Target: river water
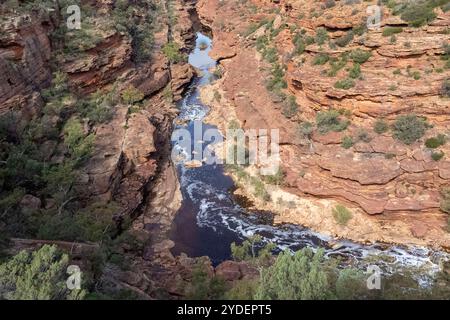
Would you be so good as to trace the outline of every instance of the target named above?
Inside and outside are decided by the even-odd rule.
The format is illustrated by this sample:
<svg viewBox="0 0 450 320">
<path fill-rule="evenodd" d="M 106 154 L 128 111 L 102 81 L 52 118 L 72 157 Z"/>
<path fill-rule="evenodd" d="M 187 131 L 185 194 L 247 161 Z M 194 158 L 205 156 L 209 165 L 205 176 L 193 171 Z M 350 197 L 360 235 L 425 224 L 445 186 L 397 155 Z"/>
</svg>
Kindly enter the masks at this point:
<svg viewBox="0 0 450 320">
<path fill-rule="evenodd" d="M 364 269 L 374 261 L 386 273 L 400 272 L 404 268 L 420 268 L 416 278 L 425 283 L 433 273 L 439 269 L 439 259 L 449 259 L 449 254 L 420 247 L 389 246 L 384 244 L 364 245 L 342 240 L 336 240 L 297 225 L 268 225 L 261 219 L 261 215 L 248 213 L 232 195 L 234 184 L 231 178 L 224 174 L 223 165 L 204 165 L 198 168 L 187 169 L 181 162 L 177 165 L 183 200 L 182 205 L 174 220 L 170 237 L 175 243 L 172 253 L 177 255 L 183 252 L 193 257 L 208 256 L 215 265 L 231 257 L 230 245 L 233 241 L 239 243 L 256 233 L 262 236 L 265 242 L 274 242 L 277 246 L 277 250 L 297 250 L 306 246 L 315 249 L 320 247 L 325 248 L 327 257 L 338 256 L 344 258 L 345 263 Z M 208 111 L 208 107 L 202 104 L 199 97 L 199 88 L 215 80 L 209 70 L 217 63 L 208 56 L 212 43 L 211 39 L 198 32 L 195 50 L 189 55 L 189 62 L 200 71 L 200 76 L 193 81 L 179 105 L 180 112 L 177 122 L 176 129 L 186 129 L 194 136 L 194 126 L 202 123 L 203 131 L 215 127 L 202 122 Z M 177 141 L 173 141 L 173 148 L 186 156 L 186 152 Z M 192 145 L 199 143 L 206 147 L 209 143 L 193 139 Z"/>
</svg>

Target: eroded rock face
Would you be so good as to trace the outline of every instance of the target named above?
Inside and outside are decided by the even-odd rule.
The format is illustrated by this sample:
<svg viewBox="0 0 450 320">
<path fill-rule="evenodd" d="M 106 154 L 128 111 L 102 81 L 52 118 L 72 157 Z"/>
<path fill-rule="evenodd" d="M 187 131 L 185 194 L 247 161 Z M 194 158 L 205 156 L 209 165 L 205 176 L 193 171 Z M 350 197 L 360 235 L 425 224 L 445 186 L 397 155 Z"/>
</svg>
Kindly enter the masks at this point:
<svg viewBox="0 0 450 320">
<path fill-rule="evenodd" d="M 368 30 L 358 33 L 344 46 L 328 44 L 346 35 L 349 30 L 361 26 L 366 20 L 366 7 L 372 3 L 364 2 L 348 5 L 341 0 L 328 8 L 309 0 L 283 0 L 278 3 L 266 0 L 253 0 L 247 5 L 231 1 L 225 3 L 218 0 L 201 0 L 197 5 L 199 16 L 213 31 L 214 41 L 211 57 L 219 60 L 225 73 L 220 82 L 223 107 L 227 106 L 227 111 L 218 111 L 224 120 L 232 112 L 244 128 L 280 128 L 282 164 L 286 176 L 285 182 L 290 192 L 311 199 L 324 199 L 340 202 L 369 214 L 398 219 L 412 226 L 412 237 L 425 238 L 445 233 L 444 229 L 446 217 L 439 209 L 441 187 L 450 184 L 448 169 L 450 161 L 445 157 L 439 161 L 431 160 L 432 151 L 424 146 L 424 141 L 440 133 L 447 134 L 450 123 L 450 101 L 441 95 L 442 82 L 450 75 L 443 62 L 444 46 L 450 39 L 448 33 L 450 14 L 436 9 L 437 18 L 429 25 L 418 28 L 409 27 L 399 16 L 393 16 L 388 8 L 383 8 L 383 17 L 380 29 Z M 410 113 L 426 117 L 433 126 L 420 140 L 408 146 L 395 138 L 391 132 L 376 134 L 373 129 L 376 120 L 383 119 L 391 125 L 399 115 Z M 314 130 L 309 138 L 299 135 L 299 123 L 307 121 L 315 123 L 317 112 L 331 109 L 340 110 L 343 119 L 348 118 L 350 124 L 345 131 L 322 134 Z M 346 78 L 353 65 L 351 58 L 333 75 L 327 75 L 331 68 L 330 61 L 323 64 L 313 62 L 319 54 L 337 60 L 357 49 L 370 53 L 368 59 L 360 64 L 361 75 L 350 89 L 335 88 L 335 82 Z M 293 96 L 298 106 L 298 112 L 289 118 L 283 115 L 283 103 L 265 88 L 274 63 L 285 66 L 284 78 L 287 82 L 287 88 L 283 93 Z M 272 34 L 265 48 L 275 48 L 276 62 L 267 62 L 255 47 L 255 41 Z M 307 35 L 314 39 L 312 44 L 306 45 L 303 55 L 295 55 L 294 35 L 302 30 L 304 40 Z M 382 35 L 383 28 L 400 26 L 404 29 L 393 37 Z M 322 45 L 316 44 L 317 28 L 324 28 L 328 36 Z M 413 224 L 417 216 L 430 221 L 425 231 Z M 348 150 L 340 146 L 345 136 L 353 137 L 353 144 Z M 438 149 L 450 155 L 450 146 L 446 144 Z M 273 22 L 271 28 L 259 23 L 265 19 Z"/>
<path fill-rule="evenodd" d="M 50 35 L 57 23 L 57 14 L 41 13 L 31 13 L 21 15 L 17 14 L 5 16 L 0 23 L 0 28 L 3 32 L 0 36 L 0 114 L 5 112 L 13 108 L 24 109 L 24 116 L 30 118 L 44 104 L 37 91 L 49 85 L 51 81 L 51 73 L 49 64 L 51 53 Z"/>
</svg>

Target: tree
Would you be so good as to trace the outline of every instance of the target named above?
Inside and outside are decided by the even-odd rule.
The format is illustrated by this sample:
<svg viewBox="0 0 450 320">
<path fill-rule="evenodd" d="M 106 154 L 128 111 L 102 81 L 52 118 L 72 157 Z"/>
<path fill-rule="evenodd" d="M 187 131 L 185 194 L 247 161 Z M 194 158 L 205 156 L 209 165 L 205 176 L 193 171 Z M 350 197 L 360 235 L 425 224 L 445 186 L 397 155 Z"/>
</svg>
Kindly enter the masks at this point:
<svg viewBox="0 0 450 320">
<path fill-rule="evenodd" d="M 258 233 L 246 239 L 240 246 L 233 242 L 231 245 L 232 256 L 234 260 L 239 261 L 246 261 L 254 263 L 259 265 L 263 265 L 267 264 L 270 260 L 272 256 L 272 252 L 275 248 L 275 245 L 273 243 L 269 243 L 264 246 L 262 244 L 262 237 Z"/>
<path fill-rule="evenodd" d="M 315 253 L 309 248 L 305 248 L 293 254 L 287 251 L 279 254 L 274 264 L 262 271 L 260 282 L 256 294 L 256 299 L 264 299 L 299 300 L 326 299 L 332 296 L 332 292 L 330 289 L 330 285 L 324 263 L 324 252 L 322 248 Z"/>
<path fill-rule="evenodd" d="M 66 273 L 69 262 L 68 254 L 63 254 L 54 246 L 45 245 L 40 249 L 33 252 L 22 251 L 7 262 L 0 266 L 0 299 L 17 300 L 43 300 L 82 299 L 86 292 L 83 290 L 76 290 L 70 291 L 67 287 L 66 283 L 67 275 Z"/>
</svg>

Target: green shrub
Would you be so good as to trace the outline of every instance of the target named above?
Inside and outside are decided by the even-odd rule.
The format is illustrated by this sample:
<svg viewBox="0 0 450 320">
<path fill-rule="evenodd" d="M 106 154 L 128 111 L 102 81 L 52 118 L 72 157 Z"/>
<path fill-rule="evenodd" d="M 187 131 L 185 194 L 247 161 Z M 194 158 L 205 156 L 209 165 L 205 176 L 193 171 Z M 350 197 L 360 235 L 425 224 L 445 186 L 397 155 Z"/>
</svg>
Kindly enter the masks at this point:
<svg viewBox="0 0 450 320">
<path fill-rule="evenodd" d="M 395 91 L 397 88 L 397 86 L 393 84 L 391 84 L 388 88 L 389 91 Z"/>
<path fill-rule="evenodd" d="M 285 177 L 285 174 L 283 170 L 281 169 L 280 169 L 273 175 L 267 175 L 263 176 L 263 180 L 267 183 L 272 185 L 276 185 L 278 186 L 282 185 Z"/>
<path fill-rule="evenodd" d="M 301 34 L 297 33 L 294 37 L 293 40 L 294 48 L 294 52 L 292 52 L 296 55 L 300 55 L 303 54 L 304 50 L 305 50 L 306 46 L 305 42 L 301 35 Z"/>
<path fill-rule="evenodd" d="M 392 129 L 393 129 L 394 137 L 406 144 L 411 144 L 421 138 L 425 133 L 429 126 L 425 119 L 417 116 L 413 114 L 409 114 L 407 115 L 403 115 L 398 117 L 395 122 Z"/>
<path fill-rule="evenodd" d="M 439 136 L 428 138 L 425 142 L 425 146 L 428 148 L 433 148 L 431 149 L 437 148 L 445 144 L 446 142 L 446 136 L 442 134 L 437 135 Z"/>
<path fill-rule="evenodd" d="M 427 24 L 431 22 L 436 18 L 436 14 L 434 13 L 434 9 L 442 3 L 446 2 L 446 0 L 425 0 L 421 1 L 407 3 L 400 9 L 401 19 L 409 23 L 410 26 L 417 27 Z"/>
<path fill-rule="evenodd" d="M 348 31 L 345 35 L 335 40 L 335 44 L 340 47 L 344 47 L 346 46 L 353 40 L 354 36 L 353 31 Z"/>
<path fill-rule="evenodd" d="M 324 4 L 324 7 L 327 8 L 331 8 L 335 6 L 336 4 L 337 3 L 333 0 L 326 0 Z"/>
<path fill-rule="evenodd" d="M 297 105 L 295 96 L 289 96 L 286 100 L 283 105 L 282 113 L 287 119 L 294 117 L 298 112 L 298 103 Z"/>
<path fill-rule="evenodd" d="M 328 34 L 325 28 L 321 27 L 318 27 L 316 31 L 315 42 L 320 45 L 322 45 L 329 39 Z"/>
<path fill-rule="evenodd" d="M 343 300 L 353 300 L 364 299 L 367 294 L 367 278 L 363 271 L 356 269 L 351 268 L 347 268 L 340 271 L 336 281 L 336 295 L 338 299 Z"/>
<path fill-rule="evenodd" d="M 170 62 L 174 63 L 178 63 L 186 60 L 186 56 L 180 52 L 180 49 L 178 44 L 174 42 L 167 42 L 169 43 L 165 44 L 162 50 L 163 54 L 168 58 Z"/>
<path fill-rule="evenodd" d="M 189 283 L 185 289 L 185 295 L 188 300 L 205 300 L 210 299 L 212 300 L 223 299 L 226 291 L 226 284 L 224 280 L 216 276 L 209 276 L 205 265 L 200 261 L 194 268 L 192 275 L 192 279 Z"/>
<path fill-rule="evenodd" d="M 337 81 L 334 85 L 335 88 L 340 89 L 347 90 L 355 86 L 355 84 L 354 80 L 350 79 L 351 78 L 347 78 L 342 80 Z"/>
<path fill-rule="evenodd" d="M 337 223 L 341 225 L 346 225 L 348 222 L 352 217 L 352 213 L 346 207 L 342 205 L 337 205 L 332 209 L 333 216 Z"/>
<path fill-rule="evenodd" d="M 353 140 L 351 136 L 344 136 L 342 140 L 341 145 L 343 148 L 348 149 L 352 147 L 354 143 L 353 144 Z"/>
<path fill-rule="evenodd" d="M 442 84 L 441 91 L 441 96 L 446 97 L 450 97 L 450 77 L 449 79 L 445 79 Z"/>
<path fill-rule="evenodd" d="M 317 55 L 316 55 L 313 62 L 314 65 L 323 65 L 327 63 L 330 59 L 329 55 L 325 53 L 321 53 Z"/>
<path fill-rule="evenodd" d="M 128 105 L 132 105 L 144 99 L 144 95 L 140 90 L 136 88 L 132 85 L 131 84 L 128 88 L 122 91 L 121 96 L 124 103 Z"/>
<path fill-rule="evenodd" d="M 119 211 L 119 207 L 113 203 L 107 204 L 101 202 L 94 203 L 74 214 L 68 212 L 56 213 L 49 211 L 42 214 L 39 219 L 38 237 L 42 239 L 51 240 L 78 241 L 87 241 L 96 242 L 105 241 L 111 238 L 117 231 L 114 222 L 113 217 Z"/>
<path fill-rule="evenodd" d="M 279 254 L 274 264 L 271 266 L 262 270 L 260 282 L 255 297 L 258 300 L 307 300 L 326 299 L 331 297 L 331 286 L 324 263 L 324 252 L 322 249 L 314 253 L 310 248 L 305 248 L 292 255 L 291 252 L 286 251 Z"/>
<path fill-rule="evenodd" d="M 395 34 L 401 33 L 403 30 L 403 28 L 399 27 L 385 27 L 383 30 L 382 35 L 386 37 L 389 36 L 391 36 Z"/>
<path fill-rule="evenodd" d="M 358 63 L 354 63 L 352 67 L 349 71 L 349 77 L 353 79 L 356 79 L 360 77 L 361 75 L 361 71 L 360 64 Z"/>
<path fill-rule="evenodd" d="M 331 69 L 328 71 L 327 76 L 333 77 L 337 75 L 338 71 L 342 69 L 347 63 L 348 59 L 346 54 L 343 54 L 339 59 L 333 58 L 330 59 L 330 63 Z"/>
<path fill-rule="evenodd" d="M 312 134 L 314 130 L 314 127 L 312 123 L 308 122 L 302 122 L 299 126 L 299 133 L 301 138 L 305 138 L 310 139 Z"/>
<path fill-rule="evenodd" d="M 84 160 L 90 155 L 93 150 L 93 145 L 95 137 L 93 134 L 87 136 L 84 132 L 82 123 L 76 118 L 71 118 L 65 125 L 63 130 L 64 134 L 64 143 L 69 150 L 73 159 L 76 163 L 80 162 Z"/>
<path fill-rule="evenodd" d="M 371 138 L 369 134 L 366 130 L 362 129 L 359 129 L 357 132 L 357 141 L 363 142 L 367 143 L 371 141 Z"/>
<path fill-rule="evenodd" d="M 272 252 L 275 248 L 275 246 L 272 242 L 264 245 L 262 236 L 256 234 L 243 241 L 240 246 L 233 242 L 231 245 L 231 250 L 232 256 L 235 261 L 246 261 L 258 265 L 267 265 L 270 261 Z"/>
<path fill-rule="evenodd" d="M 350 53 L 350 58 L 356 63 L 361 64 L 365 63 L 371 56 L 373 54 L 369 51 L 362 50 L 360 49 L 355 49 L 357 50 L 352 50 Z"/>
<path fill-rule="evenodd" d="M 444 156 L 445 155 L 443 151 L 433 151 L 431 155 L 431 157 L 434 161 L 438 161 L 442 159 Z"/>
<path fill-rule="evenodd" d="M 275 64 L 272 69 L 271 76 L 267 82 L 266 84 L 266 88 L 270 91 L 276 93 L 280 93 L 281 89 L 283 89 L 287 88 L 287 84 L 285 80 L 284 79 L 284 75 L 285 75 L 283 67 L 279 64 Z"/>
<path fill-rule="evenodd" d="M 352 29 L 354 34 L 358 35 L 359 36 L 363 35 L 367 30 L 367 24 L 365 23 L 360 23 L 362 24 L 353 27 Z"/>
<path fill-rule="evenodd" d="M 386 132 L 389 130 L 389 126 L 387 122 L 385 120 L 379 119 L 375 121 L 373 130 L 378 134 L 381 134 Z"/>
<path fill-rule="evenodd" d="M 324 134 L 331 131 L 339 132 L 345 130 L 348 126 L 350 122 L 349 120 L 341 120 L 339 111 L 334 110 L 324 111 L 319 112 L 316 116 L 316 122 L 318 130 L 320 133 Z"/>
<path fill-rule="evenodd" d="M 236 283 L 235 283 L 231 289 L 226 292 L 225 297 L 226 300 L 253 300 L 256 293 L 257 288 L 259 284 L 257 280 L 241 280 Z"/>
</svg>

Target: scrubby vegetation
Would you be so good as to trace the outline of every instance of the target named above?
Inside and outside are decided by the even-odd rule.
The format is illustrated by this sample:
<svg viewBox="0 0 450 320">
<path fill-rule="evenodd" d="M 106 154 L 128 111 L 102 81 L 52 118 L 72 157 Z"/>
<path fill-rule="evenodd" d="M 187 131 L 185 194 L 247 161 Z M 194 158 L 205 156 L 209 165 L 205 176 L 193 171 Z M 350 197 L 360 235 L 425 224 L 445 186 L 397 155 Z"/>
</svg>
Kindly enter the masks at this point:
<svg viewBox="0 0 450 320">
<path fill-rule="evenodd" d="M 383 30 L 382 35 L 386 37 L 390 36 L 403 32 L 403 28 L 399 27 L 385 27 Z"/>
<path fill-rule="evenodd" d="M 442 84 L 441 91 L 441 96 L 446 97 L 450 97 L 450 79 L 445 79 Z"/>
<path fill-rule="evenodd" d="M 389 129 L 389 125 L 385 120 L 379 119 L 375 121 L 373 130 L 378 134 L 381 134 L 387 132 Z"/>
<path fill-rule="evenodd" d="M 348 149 L 352 147 L 354 143 L 353 140 L 354 139 L 350 136 L 344 136 L 342 140 L 341 145 L 343 148 Z"/>
<path fill-rule="evenodd" d="M 442 134 L 440 134 L 435 137 L 432 137 L 426 140 L 425 142 L 425 146 L 428 148 L 433 148 L 431 149 L 437 148 L 445 144 L 447 139 L 446 140 L 446 136 Z"/>
<path fill-rule="evenodd" d="M 396 138 L 404 143 L 409 145 L 421 138 L 429 127 L 429 125 L 425 119 L 420 117 L 414 114 L 410 114 L 404 115 L 398 117 L 393 125 L 393 128 L 392 128 L 395 139 Z"/>
<path fill-rule="evenodd" d="M 394 14 L 399 14 L 402 20 L 408 22 L 410 26 L 414 27 L 418 27 L 422 26 L 431 22 L 436 18 L 436 14 L 434 11 L 434 9 L 441 6 L 444 7 L 449 3 L 448 0 L 418 0 L 420 1 L 408 2 L 404 2 L 394 8 Z"/>
<path fill-rule="evenodd" d="M 355 86 L 355 84 L 354 80 L 350 79 L 351 78 L 347 78 L 342 80 L 337 81 L 334 85 L 335 88 L 340 89 L 346 90 L 351 88 Z M 355 75 L 355 72 L 352 74 Z"/>
<path fill-rule="evenodd" d="M 354 38 L 354 34 L 353 31 L 348 31 L 345 35 L 339 38 L 334 41 L 335 44 L 340 47 L 344 47 L 348 45 L 353 39 Z"/>
<path fill-rule="evenodd" d="M 287 97 L 284 103 L 282 111 L 283 115 L 287 118 L 291 118 L 295 116 L 297 114 L 298 110 L 298 103 L 297 105 L 295 96 L 291 96 L 293 95 Z"/>
<path fill-rule="evenodd" d="M 69 259 L 67 254 L 63 254 L 54 246 L 45 245 L 41 249 L 31 252 L 23 251 L 16 255 L 8 261 L 0 265 L 0 298 L 8 300 L 68 300 L 83 299 L 86 294 L 85 290 L 69 290 L 66 285 L 67 275 L 67 268 L 69 264 Z"/>
<path fill-rule="evenodd" d="M 356 49 L 350 52 L 350 57 L 355 63 L 362 64 L 366 62 L 371 56 L 373 54 L 369 51 L 365 51 L 360 49 Z"/>
<path fill-rule="evenodd" d="M 445 155 L 446 154 L 442 151 L 434 151 L 431 153 L 431 157 L 434 161 L 438 161 L 442 159 Z"/>
<path fill-rule="evenodd" d="M 174 42 L 168 42 L 163 48 L 162 50 L 165 56 L 168 58 L 170 62 L 174 63 L 178 63 L 186 60 L 186 55 L 180 52 L 180 48 L 178 44 Z"/>
<path fill-rule="evenodd" d="M 317 114 L 316 119 L 316 124 L 319 132 L 323 134 L 333 131 L 337 132 L 342 131 L 346 129 L 350 123 L 348 119 L 341 119 L 341 116 L 339 112 L 335 110 L 331 110 L 329 111 L 322 111 Z"/>
<path fill-rule="evenodd" d="M 351 211 L 344 206 L 342 205 L 337 205 L 333 208 L 332 213 L 334 218 L 338 224 L 342 225 L 346 225 L 351 218 L 352 218 L 352 214 Z"/>
<path fill-rule="evenodd" d="M 270 300 L 283 299 L 289 300 L 346 299 L 356 300 L 373 299 L 398 299 L 402 298 L 417 299 L 431 298 L 438 299 L 448 296 L 448 289 L 445 284 L 449 281 L 443 273 L 439 274 L 428 289 L 421 288 L 417 281 L 412 275 L 416 270 L 403 270 L 401 274 L 385 275 L 383 277 L 381 290 L 368 290 L 367 285 L 368 275 L 349 266 L 345 267 L 340 266 L 340 259 L 326 258 L 324 250 L 319 248 L 316 252 L 307 247 L 293 253 L 287 250 L 272 257 L 270 253 L 274 248 L 273 244 L 262 244 L 262 238 L 257 235 L 245 241 L 242 246 L 233 245 L 232 251 L 237 254 L 236 259 L 257 267 L 260 271 L 260 276 L 253 279 L 235 281 L 222 297 L 230 299 L 266 299 Z"/>
<path fill-rule="evenodd" d="M 323 65 L 327 63 L 330 59 L 329 55 L 327 54 L 321 54 L 323 53 L 316 55 L 313 61 L 313 64 L 316 65 Z"/>
</svg>

